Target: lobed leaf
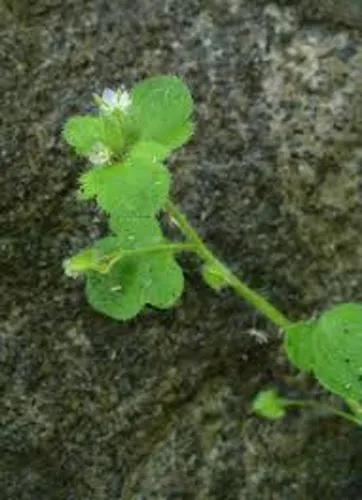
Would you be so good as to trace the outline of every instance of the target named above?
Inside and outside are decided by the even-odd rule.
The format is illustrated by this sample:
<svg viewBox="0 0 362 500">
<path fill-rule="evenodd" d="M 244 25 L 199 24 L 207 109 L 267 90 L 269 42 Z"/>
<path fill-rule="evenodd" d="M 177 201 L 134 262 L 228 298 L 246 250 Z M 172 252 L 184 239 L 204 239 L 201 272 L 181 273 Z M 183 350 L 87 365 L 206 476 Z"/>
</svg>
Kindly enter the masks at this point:
<svg viewBox="0 0 362 500">
<path fill-rule="evenodd" d="M 285 332 L 284 345 L 288 358 L 296 367 L 302 371 L 311 371 L 313 367 L 313 352 L 314 348 L 313 341 L 313 334 L 315 327 L 315 323 L 310 321 L 295 323 L 288 327 Z"/>
<path fill-rule="evenodd" d="M 316 325 L 313 335 L 313 350 L 314 354 L 313 367 L 314 372 L 319 381 L 328 389 L 346 399 L 362 403 L 362 304 L 348 303 L 336 306 L 322 314 Z"/>
<path fill-rule="evenodd" d="M 321 384 L 331 391 L 341 396 L 347 401 L 354 401 L 358 404 L 362 403 L 362 304 L 346 304 L 338 305 L 323 313 L 317 321 L 293 324 L 287 330 L 284 344 L 289 358 L 299 369 L 306 371 L 312 371 Z"/>
<path fill-rule="evenodd" d="M 105 145 L 115 154 L 120 154 L 123 150 L 125 141 L 121 123 L 115 114 L 105 116 L 76 116 L 69 119 L 66 124 L 63 131 L 63 135 L 65 139 L 76 151 L 79 155 L 87 156 L 91 153 L 93 148 L 99 144 Z"/>
<path fill-rule="evenodd" d="M 86 291 L 88 300 L 95 309 L 115 319 L 124 320 L 129 319 L 137 315 L 146 304 L 161 308 L 167 308 L 173 305 L 182 293 L 184 284 L 183 274 L 172 253 L 164 252 L 148 253 L 126 256 L 115 263 L 107 274 L 91 271 L 87 275 Z M 97 247 L 111 253 L 120 248 L 129 250 L 144 248 L 163 242 L 162 234 L 156 219 L 145 220 L 138 219 L 136 224 L 132 220 L 124 219 L 117 236 L 103 240 L 97 243 Z"/>
<path fill-rule="evenodd" d="M 113 216 L 134 217 L 148 217 L 158 212 L 167 201 L 170 183 L 170 175 L 166 167 L 155 159 L 151 160 L 139 154 L 131 154 L 125 162 L 90 170 L 81 176 L 81 188 L 82 198 L 89 199 L 95 196 L 99 205 L 104 211 Z"/>
<path fill-rule="evenodd" d="M 129 156 L 134 159 L 138 159 L 142 161 L 148 161 L 153 162 L 158 161 L 162 161 L 167 158 L 169 152 L 168 148 L 161 144 L 153 141 L 139 141 L 135 143 L 130 151 Z"/>
<path fill-rule="evenodd" d="M 145 80 L 136 85 L 133 90 L 131 95 L 132 99 L 131 116 L 134 125 L 138 131 L 140 139 L 144 141 L 153 141 L 162 144 L 170 151 L 180 146 L 189 140 L 193 132 L 193 125 L 190 118 L 193 110 L 193 104 L 191 95 L 186 85 L 177 76 L 156 76 Z"/>
<path fill-rule="evenodd" d="M 159 223 L 154 216 L 127 217 L 114 215 L 110 219 L 110 228 L 115 235 L 117 236 L 119 244 L 124 250 L 133 250 L 145 247 L 154 246 L 165 242 Z"/>
<path fill-rule="evenodd" d="M 121 241 L 115 236 L 108 236 L 99 240 L 91 247 L 83 250 L 69 259 L 66 260 L 64 264 L 65 272 L 70 276 L 76 276 L 81 274 L 85 274 L 90 271 L 96 271 L 100 273 L 104 273 L 108 272 L 111 263 L 115 258 L 119 259 L 124 248 L 125 250 L 125 245 L 121 246 Z"/>
<path fill-rule="evenodd" d="M 89 248 L 82 251 L 72 257 L 64 262 L 64 266 L 65 274 L 71 277 L 75 277 L 91 269 L 97 269 L 98 261 L 97 254 L 93 248 Z"/>
</svg>

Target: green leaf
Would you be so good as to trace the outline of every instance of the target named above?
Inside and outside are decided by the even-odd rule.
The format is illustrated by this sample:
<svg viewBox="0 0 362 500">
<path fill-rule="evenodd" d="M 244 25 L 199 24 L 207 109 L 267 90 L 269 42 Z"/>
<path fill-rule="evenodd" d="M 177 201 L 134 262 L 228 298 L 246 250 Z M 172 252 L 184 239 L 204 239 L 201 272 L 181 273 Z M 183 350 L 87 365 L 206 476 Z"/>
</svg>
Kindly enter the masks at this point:
<svg viewBox="0 0 362 500">
<path fill-rule="evenodd" d="M 154 216 L 136 217 L 120 217 L 114 216 L 110 218 L 110 228 L 112 231 L 118 238 L 119 244 L 126 250 L 133 250 L 145 247 L 154 246 L 165 242 L 159 223 Z"/>
<path fill-rule="evenodd" d="M 167 158 L 169 153 L 168 148 L 159 143 L 150 141 L 140 141 L 135 143 L 130 152 L 128 156 L 134 159 L 134 160 L 138 159 L 144 162 L 157 162 L 162 161 Z"/>
<path fill-rule="evenodd" d="M 359 419 L 360 419 L 362 425 L 362 403 L 357 403 L 356 401 L 348 400 L 346 401 L 354 415 Z"/>
<path fill-rule="evenodd" d="M 146 304 L 162 309 L 170 307 L 175 303 L 182 293 L 184 284 L 182 271 L 174 259 L 173 255 L 162 253 L 133 257 L 127 257 L 116 263 L 106 275 L 93 272 L 88 276 L 86 290 L 89 303 L 98 311 L 115 319 L 122 320 L 130 319 L 138 314 Z"/>
<path fill-rule="evenodd" d="M 120 261 L 113 266 L 109 273 L 105 275 L 94 272 L 89 273 L 87 278 L 86 291 L 87 299 L 94 309 L 115 319 L 124 320 L 129 319 L 137 315 L 144 305 L 144 292 L 143 288 L 142 277 L 138 263 L 138 258 L 129 258 Z"/>
<path fill-rule="evenodd" d="M 122 255 L 122 250 L 126 249 L 126 245 L 120 246 L 121 243 L 118 237 L 108 236 L 96 242 L 93 246 L 80 252 L 64 262 L 65 273 L 70 276 L 75 277 L 81 274 L 84 274 L 90 271 L 96 271 L 100 273 L 107 273 L 112 264 L 113 259 L 119 260 Z"/>
<path fill-rule="evenodd" d="M 93 248 L 89 248 L 91 249 L 86 249 L 75 255 L 69 259 L 64 262 L 64 266 L 65 274 L 71 277 L 75 277 L 87 271 L 92 269 L 97 270 L 97 255 Z"/>
<path fill-rule="evenodd" d="M 88 300 L 95 309 L 115 319 L 124 320 L 129 319 L 137 315 L 146 304 L 159 308 L 167 308 L 173 305 L 182 293 L 184 284 L 183 274 L 172 253 L 160 251 L 159 253 L 139 253 L 133 256 L 129 255 L 117 261 L 106 274 L 92 271 L 87 274 L 87 280 L 86 291 Z M 117 236 L 104 239 L 97 243 L 96 248 L 103 250 L 105 256 L 107 252 L 111 254 L 120 249 L 127 250 L 136 250 L 164 242 L 159 225 L 155 219 L 123 219 L 117 228 L 118 232 Z"/>
<path fill-rule="evenodd" d="M 63 136 L 68 143 L 75 148 L 76 152 L 81 155 L 88 156 L 97 145 L 102 144 L 108 147 L 113 154 L 120 154 L 124 147 L 124 136 L 121 123 L 114 114 L 106 116 L 76 116 L 69 119 L 66 124 L 63 131 Z"/>
<path fill-rule="evenodd" d="M 136 153 L 130 155 L 125 162 L 90 170 L 81 177 L 81 195 L 84 200 L 95 196 L 100 207 L 109 214 L 120 217 L 146 217 L 157 213 L 167 201 L 170 183 L 170 176 L 167 168 L 156 160 L 150 160 L 144 156 Z"/>
<path fill-rule="evenodd" d="M 286 328 L 284 344 L 289 360 L 298 368 L 302 371 L 311 371 L 313 367 L 313 352 L 314 348 L 313 341 L 313 332 L 315 328 L 315 323 L 311 321 L 304 322 L 296 323 Z"/>
<path fill-rule="evenodd" d="M 79 179 L 79 183 L 78 198 L 85 201 L 96 197 L 97 194 L 100 189 L 100 178 L 99 173 L 94 173 L 99 171 L 96 169 L 92 169 L 82 174 Z"/>
<path fill-rule="evenodd" d="M 351 400 L 361 405 L 362 399 L 362 304 L 343 304 L 334 307 L 328 311 L 324 312 L 317 321 L 312 321 L 294 324 L 287 328 L 284 344 L 289 358 L 299 369 L 306 371 L 312 371 L 321 384 L 331 391 L 341 396 L 347 401 Z"/>
<path fill-rule="evenodd" d="M 313 333 L 313 346 L 314 354 L 313 367 L 315 375 L 326 388 L 348 400 L 353 400 L 360 404 L 362 400 L 362 304 L 348 303 L 336 306 L 322 314 Z"/>
<path fill-rule="evenodd" d="M 131 118 L 141 140 L 157 142 L 167 147 L 169 151 L 173 150 L 188 141 L 193 132 L 193 125 L 190 119 L 192 113 L 193 105 L 192 98 L 186 85 L 177 76 L 157 76 L 145 80 L 136 85 L 133 90 L 131 95 L 132 99 L 132 105 L 130 113 Z"/>
<path fill-rule="evenodd" d="M 91 150 L 94 144 L 98 142 L 101 130 L 101 121 L 98 117 L 86 116 L 76 116 L 69 119 L 66 124 L 63 131 L 63 136 L 68 143 L 75 148 L 76 152 L 82 155 L 87 155 Z"/>
<path fill-rule="evenodd" d="M 286 413 L 283 397 L 282 399 L 274 389 L 259 392 L 253 402 L 252 408 L 255 413 L 266 418 L 273 420 L 277 420 L 283 418 Z"/>
<path fill-rule="evenodd" d="M 219 291 L 228 285 L 223 275 L 220 271 L 218 267 L 210 264 L 205 264 L 202 269 L 202 276 L 205 282 L 212 288 L 217 291 Z"/>
<path fill-rule="evenodd" d="M 108 146 L 114 154 L 118 155 L 122 153 L 124 149 L 125 145 L 125 137 L 122 124 L 122 120 L 119 119 L 117 114 L 116 113 L 100 117 L 102 121 L 103 125 L 103 140 L 104 144 Z"/>
<path fill-rule="evenodd" d="M 171 307 L 175 303 L 182 293 L 184 286 L 184 279 L 182 270 L 176 261 L 173 254 L 169 253 L 159 253 L 145 258 L 143 265 L 144 273 L 142 277 L 143 282 L 147 284 L 147 294 L 145 298 L 145 302 L 159 309 L 165 309 Z"/>
</svg>

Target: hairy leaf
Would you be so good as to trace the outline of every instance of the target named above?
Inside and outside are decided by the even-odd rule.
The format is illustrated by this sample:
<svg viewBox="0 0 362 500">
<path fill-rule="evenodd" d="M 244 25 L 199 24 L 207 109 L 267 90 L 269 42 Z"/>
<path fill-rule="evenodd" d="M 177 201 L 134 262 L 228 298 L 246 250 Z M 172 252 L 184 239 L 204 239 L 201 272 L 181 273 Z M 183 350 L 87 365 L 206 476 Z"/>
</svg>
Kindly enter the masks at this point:
<svg viewBox="0 0 362 500">
<path fill-rule="evenodd" d="M 122 129 L 121 122 L 117 119 L 116 115 L 108 115 L 106 116 L 76 116 L 69 119 L 65 126 L 63 133 L 64 137 L 69 144 L 74 147 L 77 153 L 83 155 L 88 156 L 98 144 L 102 144 L 108 147 L 112 153 L 117 154 L 121 153 L 124 147 L 124 135 Z"/>
<path fill-rule="evenodd" d="M 326 388 L 348 400 L 353 400 L 362 404 L 362 304 L 347 303 L 336 306 L 324 313 L 317 322 L 313 335 L 313 349 L 314 353 L 313 366 L 315 375 Z"/>
<path fill-rule="evenodd" d="M 105 275 L 91 270 L 87 275 L 86 293 L 90 304 L 97 310 L 113 318 L 124 320 L 129 319 L 138 314 L 145 305 L 149 304 L 158 308 L 166 308 L 172 306 L 182 293 L 184 283 L 183 274 L 172 253 L 162 251 L 155 253 L 147 253 L 147 248 L 164 242 L 158 223 L 155 219 L 122 219 L 122 223 L 118 227 L 118 236 L 102 239 L 96 244 L 96 248 L 102 250 L 104 255 L 108 253 L 113 254 L 117 250 L 135 250 L 145 249 L 144 253 L 132 254 L 118 260 Z"/>
<path fill-rule="evenodd" d="M 80 274 L 85 274 L 90 271 L 96 271 L 102 273 L 108 272 L 111 263 L 115 258 L 119 259 L 122 253 L 121 250 L 126 249 L 126 245 L 121 245 L 121 241 L 116 236 L 108 236 L 99 240 L 91 247 L 83 250 L 69 259 L 65 261 L 64 266 L 66 274 L 70 276 L 76 276 Z"/>
<path fill-rule="evenodd" d="M 132 98 L 131 117 L 141 139 L 145 141 L 155 141 L 167 147 L 169 151 L 178 147 L 188 141 L 193 132 L 193 125 L 190 119 L 193 107 L 192 98 L 186 85 L 177 76 L 157 76 L 145 80 L 136 85 L 132 92 Z"/>
<path fill-rule="evenodd" d="M 155 162 L 162 161 L 167 158 L 169 153 L 168 148 L 161 144 L 156 142 L 150 141 L 140 141 L 135 143 L 130 152 L 129 156 L 134 159 L 139 159 L 142 161 L 148 161 Z"/>
<path fill-rule="evenodd" d="M 102 209 L 113 216 L 134 217 L 146 217 L 157 213 L 167 201 L 170 183 L 170 176 L 167 168 L 156 160 L 151 160 L 139 154 L 131 154 L 124 163 L 119 163 L 101 168 L 96 168 L 87 172 L 81 177 L 82 197 L 86 199 L 96 196 L 97 201 Z"/>
<path fill-rule="evenodd" d="M 165 242 L 159 223 L 154 216 L 134 217 L 135 216 L 127 217 L 118 217 L 114 216 L 110 218 L 110 228 L 112 231 L 118 238 L 119 244 L 126 250 L 132 250 L 145 247 L 154 246 Z"/>
<path fill-rule="evenodd" d="M 284 340 L 284 345 L 289 359 L 296 367 L 303 371 L 311 371 L 313 367 L 313 352 L 314 348 L 313 341 L 313 334 L 315 327 L 314 322 L 308 321 L 293 324 L 287 328 Z"/>
<path fill-rule="evenodd" d="M 75 277 L 91 269 L 96 269 L 98 261 L 97 254 L 93 248 L 85 249 L 64 262 L 64 266 L 65 274 L 72 277 Z"/>
</svg>

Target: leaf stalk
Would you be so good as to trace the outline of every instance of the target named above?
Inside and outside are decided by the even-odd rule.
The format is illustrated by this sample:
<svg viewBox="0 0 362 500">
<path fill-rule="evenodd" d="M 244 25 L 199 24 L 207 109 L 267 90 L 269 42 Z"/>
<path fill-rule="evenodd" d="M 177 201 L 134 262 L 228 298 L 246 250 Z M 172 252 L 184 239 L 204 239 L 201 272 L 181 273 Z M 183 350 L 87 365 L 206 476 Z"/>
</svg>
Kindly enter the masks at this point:
<svg viewBox="0 0 362 500">
<path fill-rule="evenodd" d="M 338 409 L 329 405 L 315 401 L 311 400 L 297 400 L 283 399 L 283 405 L 286 407 L 293 407 L 300 408 L 309 407 L 317 410 L 322 411 L 333 414 L 342 418 L 357 425 L 362 426 L 362 419 L 359 418 L 347 412 Z"/>
<path fill-rule="evenodd" d="M 213 266 L 228 285 L 241 297 L 251 304 L 279 328 L 285 329 L 293 323 L 280 311 L 262 296 L 253 290 L 239 278 L 224 264 L 219 260 L 207 246 L 182 212 L 170 199 L 166 204 L 165 209 L 169 216 L 173 219 L 188 242 L 194 246 L 194 250 L 205 263 Z"/>
</svg>

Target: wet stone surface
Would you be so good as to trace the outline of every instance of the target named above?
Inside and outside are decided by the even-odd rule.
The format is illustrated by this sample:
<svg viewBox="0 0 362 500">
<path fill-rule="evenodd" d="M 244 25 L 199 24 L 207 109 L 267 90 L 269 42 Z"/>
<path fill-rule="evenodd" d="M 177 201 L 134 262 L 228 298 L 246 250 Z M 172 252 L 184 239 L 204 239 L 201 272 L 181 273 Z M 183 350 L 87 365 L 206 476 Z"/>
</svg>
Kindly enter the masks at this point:
<svg viewBox="0 0 362 500">
<path fill-rule="evenodd" d="M 361 165 L 362 158 L 361 75 L 362 50 L 358 1 L 316 2 L 271 2 L 239 0 L 139 0 L 107 1 L 45 0 L 36 2 L 2 1 L 0 9 L 1 66 L 0 287 L 0 498 L 21 500 L 212 499 L 359 499 L 362 491 L 362 432 L 339 420 L 296 412 L 277 424 L 261 421 L 250 414 L 250 400 L 261 387 L 275 383 L 289 396 L 324 395 L 320 387 L 290 370 L 280 350 L 280 337 L 270 324 L 227 291 L 217 295 L 200 282 L 195 260 L 184 259 L 188 289 L 175 309 L 163 313 L 148 309 L 136 320 L 121 324 L 93 313 L 85 301 L 82 283 L 64 277 L 61 261 L 103 234 L 105 220 L 93 207 L 76 200 L 77 177 L 83 166 L 63 143 L 59 135 L 67 116 L 88 111 L 92 93 L 122 83 L 130 86 L 137 80 L 159 73 L 178 73 L 190 84 L 196 104 L 197 133 L 191 144 L 175 155 L 170 166 L 174 175 L 174 197 L 209 243 L 231 267 L 291 317 L 304 317 L 338 301 L 362 300 Z M 262 345 L 254 330 L 267 334 L 270 340 Z"/>
</svg>

